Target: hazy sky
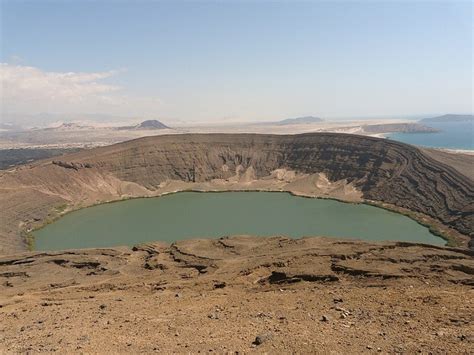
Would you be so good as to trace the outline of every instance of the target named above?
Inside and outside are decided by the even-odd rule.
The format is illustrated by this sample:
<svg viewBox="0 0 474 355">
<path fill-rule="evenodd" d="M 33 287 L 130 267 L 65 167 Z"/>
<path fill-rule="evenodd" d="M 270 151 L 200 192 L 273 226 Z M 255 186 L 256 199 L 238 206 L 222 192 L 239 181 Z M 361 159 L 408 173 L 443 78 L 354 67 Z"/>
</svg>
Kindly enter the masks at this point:
<svg viewBox="0 0 474 355">
<path fill-rule="evenodd" d="M 1 49 L 2 113 L 5 118 L 11 113 L 34 114 L 46 112 L 66 114 L 95 113 L 163 119 L 171 123 L 175 120 L 228 121 L 271 120 L 303 115 L 316 115 L 321 117 L 390 116 L 442 113 L 468 113 L 473 111 L 473 3 L 469 1 L 405 1 L 319 2 L 217 1 L 211 2 L 181 1 L 11 1 L 1 0 Z"/>
</svg>

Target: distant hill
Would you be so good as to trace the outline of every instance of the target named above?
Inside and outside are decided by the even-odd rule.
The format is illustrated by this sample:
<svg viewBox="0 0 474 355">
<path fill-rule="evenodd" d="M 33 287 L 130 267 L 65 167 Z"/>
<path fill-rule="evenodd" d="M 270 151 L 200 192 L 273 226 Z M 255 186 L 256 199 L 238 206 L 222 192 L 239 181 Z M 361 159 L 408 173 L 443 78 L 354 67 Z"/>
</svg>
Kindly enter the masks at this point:
<svg viewBox="0 0 474 355">
<path fill-rule="evenodd" d="M 165 129 L 170 128 L 158 120 L 147 120 L 142 122 L 134 128 L 138 129 Z"/>
<path fill-rule="evenodd" d="M 425 118 L 420 120 L 419 122 L 431 123 L 456 122 L 474 122 L 474 115 L 465 115 L 451 114 L 447 114 L 445 115 L 429 118 Z"/>
<path fill-rule="evenodd" d="M 362 128 L 364 132 L 369 133 L 391 133 L 395 132 L 410 133 L 434 133 L 439 132 L 439 130 L 428 126 L 416 123 L 394 123 L 390 124 L 383 124 L 363 125 Z"/>
<path fill-rule="evenodd" d="M 115 130 L 151 130 L 168 129 L 169 127 L 157 120 L 146 120 L 136 125 L 113 127 L 105 127 L 89 125 L 85 125 L 80 123 L 72 122 L 62 123 L 61 125 L 54 127 L 43 128 L 39 128 L 39 130 L 44 131 L 69 131 L 94 130 L 108 130 L 112 129 Z"/>
<path fill-rule="evenodd" d="M 146 120 L 134 126 L 126 126 L 118 127 L 119 130 L 153 130 L 163 129 L 167 129 L 171 128 L 167 126 L 161 122 L 157 120 Z"/>
<path fill-rule="evenodd" d="M 291 118 L 276 122 L 276 124 L 281 125 L 301 124 L 307 124 L 314 123 L 323 122 L 324 120 L 318 117 L 310 116 L 305 116 L 303 117 Z"/>
<path fill-rule="evenodd" d="M 4 123 L 0 122 L 0 130 L 5 130 L 9 131 L 20 130 L 22 129 L 22 127 L 13 123 Z"/>
<path fill-rule="evenodd" d="M 85 125 L 83 125 L 79 123 L 71 122 L 66 122 L 68 123 L 63 123 L 59 126 L 53 127 L 44 128 L 40 128 L 40 130 L 47 131 L 69 131 L 88 130 L 93 130 L 94 128 L 93 126 Z"/>
</svg>

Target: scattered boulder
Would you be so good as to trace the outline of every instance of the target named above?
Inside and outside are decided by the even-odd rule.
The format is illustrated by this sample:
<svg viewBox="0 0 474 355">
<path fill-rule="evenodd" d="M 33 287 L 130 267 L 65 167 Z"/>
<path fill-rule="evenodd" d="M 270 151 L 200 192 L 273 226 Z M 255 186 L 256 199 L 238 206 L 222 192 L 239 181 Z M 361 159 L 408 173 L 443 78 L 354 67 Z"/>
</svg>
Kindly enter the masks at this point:
<svg viewBox="0 0 474 355">
<path fill-rule="evenodd" d="M 217 289 L 223 288 L 226 287 L 226 282 L 215 282 L 214 284 L 214 288 Z"/>
<path fill-rule="evenodd" d="M 209 320 L 210 319 L 215 319 L 215 320 L 219 319 L 219 316 L 217 312 L 214 312 L 208 315 Z"/>
<path fill-rule="evenodd" d="M 51 162 L 53 163 L 52 164 L 68 169 L 73 169 L 77 171 L 78 170 L 82 168 L 92 168 L 92 164 L 88 163 L 68 162 L 55 160 Z"/>
<path fill-rule="evenodd" d="M 267 332 L 269 333 L 264 333 L 256 336 L 255 340 L 254 341 L 252 344 L 258 346 L 271 339 L 272 339 L 273 335 L 274 334 Z"/>
</svg>

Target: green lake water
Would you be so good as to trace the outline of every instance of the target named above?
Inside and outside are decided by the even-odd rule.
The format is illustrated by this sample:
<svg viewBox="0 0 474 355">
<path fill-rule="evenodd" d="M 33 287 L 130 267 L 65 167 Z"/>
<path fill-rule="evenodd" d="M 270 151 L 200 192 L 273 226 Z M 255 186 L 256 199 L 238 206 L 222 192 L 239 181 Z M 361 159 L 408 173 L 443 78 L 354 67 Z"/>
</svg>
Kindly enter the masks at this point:
<svg viewBox="0 0 474 355">
<path fill-rule="evenodd" d="M 122 245 L 132 245 L 148 241 L 162 241 L 171 242 L 184 239 L 244 234 L 263 236 L 282 235 L 291 237 L 314 236 L 346 237 L 374 241 L 393 240 L 417 242 L 439 245 L 444 245 L 445 241 L 429 232 L 427 228 L 402 215 L 364 204 L 350 204 L 331 200 L 297 197 L 287 193 L 267 192 L 230 192 L 214 193 L 183 192 L 156 198 L 144 198 L 99 205 L 69 213 L 55 222 L 35 232 L 35 250 L 57 250 L 73 248 L 106 247 Z"/>
</svg>

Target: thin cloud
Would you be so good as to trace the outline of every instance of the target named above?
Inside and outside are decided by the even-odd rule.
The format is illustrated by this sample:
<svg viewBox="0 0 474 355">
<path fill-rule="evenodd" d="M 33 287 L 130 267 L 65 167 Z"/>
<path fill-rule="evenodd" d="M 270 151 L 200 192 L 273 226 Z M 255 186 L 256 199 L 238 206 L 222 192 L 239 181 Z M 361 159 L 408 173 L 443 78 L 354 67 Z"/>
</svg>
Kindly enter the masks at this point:
<svg viewBox="0 0 474 355">
<path fill-rule="evenodd" d="M 93 72 L 89 73 L 77 72 L 47 72 L 35 67 L 0 63 L 0 93 L 3 116 L 10 113 L 21 114 L 36 114 L 41 112 L 60 113 L 79 113 L 88 112 L 136 115 L 154 114 L 160 105 L 160 99 L 149 97 L 139 97 L 127 94 L 122 87 L 104 82 L 108 78 L 118 75 L 119 71 Z"/>
</svg>

